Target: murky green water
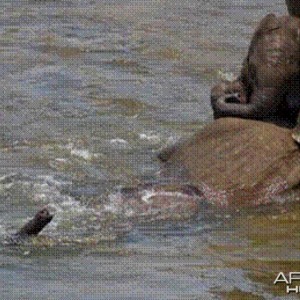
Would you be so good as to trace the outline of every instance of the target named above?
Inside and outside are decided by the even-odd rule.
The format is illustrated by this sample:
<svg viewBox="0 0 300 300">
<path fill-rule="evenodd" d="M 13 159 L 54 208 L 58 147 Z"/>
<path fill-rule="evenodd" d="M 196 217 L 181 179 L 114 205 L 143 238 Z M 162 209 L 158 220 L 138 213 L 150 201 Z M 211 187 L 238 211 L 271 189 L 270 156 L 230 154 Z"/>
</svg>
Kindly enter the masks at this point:
<svg viewBox="0 0 300 300">
<path fill-rule="evenodd" d="M 2 236 L 15 230 L 41 206 L 48 205 L 55 214 L 54 221 L 43 231 L 47 238 L 32 245 L 0 248 L 0 299 L 214 299 L 216 290 L 232 286 L 246 292 L 259 292 L 263 289 L 244 277 L 244 270 L 220 267 L 220 257 L 209 252 L 205 247 L 214 234 L 207 231 L 220 225 L 218 218 L 208 221 L 198 219 L 190 235 L 189 223 L 180 228 L 135 228 L 127 235 L 117 242 L 103 211 L 116 187 L 126 185 L 134 185 L 144 180 L 151 181 L 159 170 L 159 164 L 155 157 L 159 150 L 181 138 L 189 136 L 211 119 L 209 96 L 211 84 L 219 80 L 219 72 L 238 72 L 254 29 L 260 19 L 269 12 L 285 13 L 284 1 L 209 1 L 199 0 L 177 1 L 135 1 L 131 0 L 99 1 L 47 1 L 20 0 L 0 2 L 0 60 L 1 102 L 0 121 L 0 232 Z M 266 292 L 265 297 L 273 298 Z"/>
</svg>

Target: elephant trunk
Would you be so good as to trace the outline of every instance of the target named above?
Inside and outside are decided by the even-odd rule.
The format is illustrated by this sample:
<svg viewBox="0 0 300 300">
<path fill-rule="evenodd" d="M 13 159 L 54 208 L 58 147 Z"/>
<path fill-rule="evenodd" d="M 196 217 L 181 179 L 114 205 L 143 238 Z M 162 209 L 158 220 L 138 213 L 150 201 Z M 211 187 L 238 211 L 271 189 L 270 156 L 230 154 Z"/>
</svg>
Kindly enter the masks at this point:
<svg viewBox="0 0 300 300">
<path fill-rule="evenodd" d="M 30 236 L 32 235 L 36 235 L 49 223 L 50 223 L 53 217 L 49 212 L 47 208 L 44 208 L 39 211 L 38 211 L 33 219 L 28 222 L 18 231 L 16 235 L 22 237 Z"/>
<path fill-rule="evenodd" d="M 249 103 L 244 104 L 238 103 L 233 103 L 228 101 L 234 96 L 230 95 L 223 95 L 213 102 L 212 103 L 215 118 L 226 117 L 238 117 L 252 119 L 272 118 L 276 112 L 277 107 L 281 100 L 279 95 L 276 95 L 277 89 L 273 88 L 263 88 L 259 89 L 255 89 L 252 94 L 249 100 Z"/>
<path fill-rule="evenodd" d="M 213 106 L 214 113 L 214 117 L 215 119 L 223 117 L 231 117 L 252 118 L 256 118 L 258 111 L 256 111 L 256 109 L 255 105 L 251 103 L 247 104 L 240 104 L 236 103 L 228 102 L 227 101 L 229 97 L 232 97 L 232 95 L 224 95 L 220 97 L 219 97 Z"/>
</svg>

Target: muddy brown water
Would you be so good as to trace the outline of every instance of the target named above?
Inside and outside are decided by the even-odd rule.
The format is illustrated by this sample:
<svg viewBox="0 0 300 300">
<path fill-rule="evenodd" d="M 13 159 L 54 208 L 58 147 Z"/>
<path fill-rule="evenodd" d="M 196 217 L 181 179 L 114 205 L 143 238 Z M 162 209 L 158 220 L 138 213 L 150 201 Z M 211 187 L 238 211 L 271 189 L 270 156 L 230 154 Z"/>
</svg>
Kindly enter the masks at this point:
<svg viewBox="0 0 300 300">
<path fill-rule="evenodd" d="M 283 1 L 206 1 L 202 0 L 176 1 L 133 1 L 127 0 L 105 1 L 47 1 L 20 0 L 0 2 L 0 79 L 1 83 L 0 140 L 0 236 L 14 232 L 40 207 L 46 205 L 56 214 L 54 220 L 43 232 L 44 236 L 28 244 L 16 246 L 0 246 L 0 299 L 244 299 L 274 299 L 283 295 L 269 289 L 276 266 L 272 269 L 267 262 L 259 268 L 250 263 L 258 257 L 268 261 L 277 257 L 286 258 L 285 246 L 276 245 L 283 237 L 276 232 L 271 240 L 257 234 L 255 224 L 256 213 L 249 214 L 254 218 L 241 225 L 238 218 L 231 224 L 232 216 L 217 211 L 213 218 L 205 218 L 205 211 L 193 222 L 132 227 L 115 215 L 114 191 L 121 187 L 155 180 L 160 165 L 154 156 L 162 148 L 190 135 L 212 119 L 209 98 L 210 87 L 225 73 L 238 73 L 252 34 L 259 20 L 269 12 L 286 13 Z M 286 224 L 281 211 L 276 210 L 262 229 L 279 219 Z M 299 257 L 299 248 L 291 245 L 289 253 L 291 260 Z M 259 271 L 267 266 L 269 277 L 263 277 Z M 125 235 L 115 241 L 116 228 Z M 298 216 L 288 212 L 286 217 L 297 220 Z M 259 215 L 256 223 L 261 224 L 265 218 Z M 299 236 L 285 236 L 291 240 L 297 240 Z M 250 234 L 247 226 L 255 227 Z M 257 272 L 249 276 L 248 270 Z"/>
</svg>

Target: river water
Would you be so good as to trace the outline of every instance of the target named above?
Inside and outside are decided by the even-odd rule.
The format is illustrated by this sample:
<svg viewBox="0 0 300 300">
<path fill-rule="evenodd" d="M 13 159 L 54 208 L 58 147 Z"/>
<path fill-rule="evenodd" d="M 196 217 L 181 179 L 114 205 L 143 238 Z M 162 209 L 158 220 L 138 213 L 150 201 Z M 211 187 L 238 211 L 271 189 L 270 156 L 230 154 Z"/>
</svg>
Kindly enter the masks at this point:
<svg viewBox="0 0 300 300">
<path fill-rule="evenodd" d="M 135 228 L 119 241 L 107 234 L 102 212 L 104 205 L 111 205 L 113 191 L 120 187 L 151 180 L 160 169 L 156 156 L 160 149 L 190 135 L 212 119 L 209 96 L 211 86 L 223 76 L 238 73 L 252 34 L 259 20 L 269 12 L 287 13 L 283 1 L 275 0 L 253 1 L 186 0 L 176 1 L 154 0 L 141 1 L 133 0 L 65 0 L 47 1 L 19 0 L 15 1 L 6 0 L 0 2 L 0 79 L 1 83 L 0 140 L 0 232 L 2 236 L 15 231 L 40 207 L 47 205 L 55 214 L 54 220 L 43 232 L 46 238 L 35 245 L 23 245 L 15 247 L 0 246 L 0 299 L 213 299 L 218 297 L 213 291 L 234 287 L 245 292 L 256 292 L 262 289 L 244 276 L 243 270 L 220 267 L 220 258 L 203 248 L 214 236 L 209 230 L 219 227 L 219 220 L 199 221 L 190 234 L 188 229 Z M 263 297 L 273 299 L 266 292 Z"/>
</svg>

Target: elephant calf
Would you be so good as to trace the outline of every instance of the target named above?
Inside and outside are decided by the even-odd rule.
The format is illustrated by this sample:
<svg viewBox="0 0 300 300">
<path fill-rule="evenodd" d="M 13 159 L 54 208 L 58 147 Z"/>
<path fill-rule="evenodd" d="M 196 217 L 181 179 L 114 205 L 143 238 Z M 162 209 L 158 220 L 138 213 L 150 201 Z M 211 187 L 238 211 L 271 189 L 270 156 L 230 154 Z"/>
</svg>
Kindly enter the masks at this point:
<svg viewBox="0 0 300 300">
<path fill-rule="evenodd" d="M 296 125 L 297 117 L 300 107 L 300 18 L 291 16 L 285 16 L 277 17 L 273 14 L 268 14 L 260 23 L 253 37 L 239 77 L 236 81 L 219 84 L 212 89 L 211 94 L 211 102 L 215 118 L 226 117 L 237 117 L 270 121 L 285 126 L 292 127 Z"/>
</svg>

